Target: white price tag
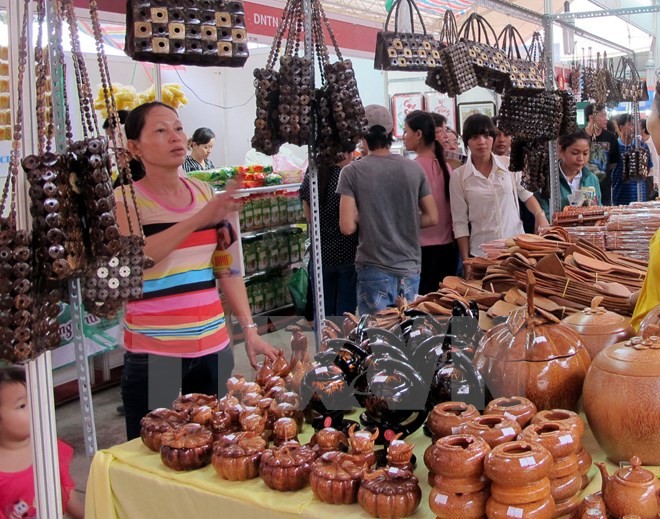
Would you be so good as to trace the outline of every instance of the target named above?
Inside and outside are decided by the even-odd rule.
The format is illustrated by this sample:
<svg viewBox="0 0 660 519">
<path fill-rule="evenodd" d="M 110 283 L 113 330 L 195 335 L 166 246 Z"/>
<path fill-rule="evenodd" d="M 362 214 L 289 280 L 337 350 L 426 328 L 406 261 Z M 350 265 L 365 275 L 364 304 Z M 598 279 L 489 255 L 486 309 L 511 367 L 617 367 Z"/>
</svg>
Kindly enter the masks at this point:
<svg viewBox="0 0 660 519">
<path fill-rule="evenodd" d="M 536 465 L 536 461 L 533 456 L 526 456 L 528 457 L 521 458 L 519 461 L 521 466 L 524 467 L 532 466 Z"/>
<path fill-rule="evenodd" d="M 382 383 L 386 382 L 388 377 L 385 375 L 378 375 L 373 378 L 373 382 L 376 383 Z"/>
<path fill-rule="evenodd" d="M 515 429 L 511 427 L 509 427 L 502 429 L 503 436 L 504 435 L 509 436 L 511 435 L 515 436 L 516 434 L 516 433 Z"/>
<path fill-rule="evenodd" d="M 562 445 L 565 445 L 573 443 L 573 438 L 571 435 L 567 434 L 560 437 L 559 440 Z"/>
<path fill-rule="evenodd" d="M 326 373 L 328 372 L 328 368 L 324 366 L 325 367 L 320 367 L 315 369 L 315 373 L 318 374 Z"/>
<path fill-rule="evenodd" d="M 522 518 L 524 510 L 520 508 L 509 506 L 507 510 L 507 512 L 506 517 L 513 518 Z"/>
<path fill-rule="evenodd" d="M 449 496 L 441 493 L 437 493 L 434 500 L 436 504 L 440 505 L 444 505 L 448 503 Z"/>
<path fill-rule="evenodd" d="M 517 420 L 517 417 L 514 415 L 508 412 L 504 412 L 503 416 L 508 419 L 515 421 Z"/>
<path fill-rule="evenodd" d="M 452 427 L 451 431 L 453 435 L 460 434 L 462 433 L 463 427 L 461 424 L 460 426 Z"/>
</svg>

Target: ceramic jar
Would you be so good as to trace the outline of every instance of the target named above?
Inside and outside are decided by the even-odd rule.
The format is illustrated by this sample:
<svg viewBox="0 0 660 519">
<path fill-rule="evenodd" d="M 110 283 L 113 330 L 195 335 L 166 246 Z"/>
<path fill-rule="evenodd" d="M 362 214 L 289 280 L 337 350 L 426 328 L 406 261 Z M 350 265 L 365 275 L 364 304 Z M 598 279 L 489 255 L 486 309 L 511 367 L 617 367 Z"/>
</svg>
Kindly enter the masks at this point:
<svg viewBox="0 0 660 519">
<path fill-rule="evenodd" d="M 387 448 L 386 461 L 387 459 L 387 466 L 406 470 L 413 471 L 412 458 L 413 454 L 414 444 L 411 444 L 399 439 L 402 433 L 399 433 L 389 444 Z"/>
<path fill-rule="evenodd" d="M 146 447 L 155 452 L 160 452 L 162 434 L 168 431 L 177 429 L 184 425 L 188 422 L 188 414 L 184 412 L 180 413 L 166 408 L 159 408 L 150 412 L 141 419 L 141 428 L 140 435 L 143 442 Z"/>
<path fill-rule="evenodd" d="M 576 455 L 578 460 L 578 469 L 582 477 L 581 485 L 581 489 L 586 488 L 589 483 L 588 473 L 592 465 L 592 459 L 590 454 L 586 448 L 582 445 L 582 439 L 585 427 L 584 423 L 578 414 L 572 411 L 561 409 L 552 409 L 538 412 L 532 420 L 532 424 L 538 424 L 550 422 L 560 423 L 568 426 L 573 432 L 578 442 L 578 446 Z"/>
<path fill-rule="evenodd" d="M 260 469 L 260 474 L 262 479 L 269 488 L 279 491 L 295 491 L 301 489 L 308 483 L 311 470 L 311 466 L 315 459 L 315 455 L 310 447 L 290 444 L 286 444 L 278 449 L 267 449 L 262 453 Z"/>
<path fill-rule="evenodd" d="M 483 415 L 467 422 L 462 427 L 462 434 L 467 434 L 481 437 L 488 443 L 491 448 L 506 442 L 514 440 L 521 432 L 521 428 L 517 421 L 497 415 Z"/>
<path fill-rule="evenodd" d="M 629 515 L 637 515 L 641 519 L 657 519 L 660 509 L 659 501 L 660 493 L 660 483 L 652 472 L 642 468 L 640 458 L 634 456 L 630 462 L 631 466 L 619 469 L 613 476 L 608 475 L 607 470 L 604 463 L 597 463 L 601 473 L 603 498 L 610 513 L 619 518 Z"/>
<path fill-rule="evenodd" d="M 412 515 L 418 507 L 421 501 L 422 492 L 417 479 L 412 472 L 393 468 L 385 468 L 365 475 L 358 491 L 358 501 L 362 508 L 371 516 L 382 519 L 398 519 Z"/>
<path fill-rule="evenodd" d="M 186 471 L 198 469 L 209 464 L 212 456 L 213 440 L 213 435 L 208 429 L 198 424 L 189 423 L 177 429 L 168 431 L 161 435 L 161 445 L 160 452 L 162 462 L 168 467 L 174 470 L 181 471 Z"/>
<path fill-rule="evenodd" d="M 484 410 L 483 415 L 500 415 L 517 421 L 521 428 L 527 427 L 536 413 L 537 409 L 533 402 L 523 397 L 513 396 L 515 397 L 501 397 L 494 400 L 489 403 Z"/>
<path fill-rule="evenodd" d="M 628 339 L 635 335 L 634 329 L 628 319 L 618 314 L 599 306 L 603 298 L 599 296 L 592 301 L 591 307 L 567 317 L 562 320 L 563 324 L 571 328 L 579 334 L 592 360 L 600 351 L 606 347 Z"/>
<path fill-rule="evenodd" d="M 266 440 L 257 435 L 253 437 L 243 437 L 239 442 L 225 446 L 220 446 L 214 447 L 212 458 L 212 463 L 217 473 L 221 478 L 233 481 L 243 481 L 255 478 L 259 476 L 259 469 L 261 456 L 266 447 Z"/>
<path fill-rule="evenodd" d="M 660 382 L 660 336 L 646 339 L 636 337 L 628 341 L 605 348 L 596 358 L 585 382 L 583 406 L 590 426 L 597 441 L 609 458 L 618 463 L 639 455 L 644 465 L 660 465 Z"/>
<path fill-rule="evenodd" d="M 536 314 L 533 304 L 534 283 L 531 279 L 527 289 L 528 296 L 527 315 L 514 311 L 506 322 L 490 329 L 480 343 L 474 357 L 474 365 L 480 372 L 493 398 L 516 396 L 524 396 L 533 402 L 539 410 L 557 408 L 576 410 L 582 393 L 582 385 L 590 364 L 590 357 L 577 333 L 565 325 L 550 322 Z"/>
<path fill-rule="evenodd" d="M 461 402 L 445 402 L 435 406 L 429 414 L 427 421 L 427 426 L 431 432 L 433 441 L 446 436 L 460 433 L 460 428 L 463 424 L 472 419 L 481 415 L 474 405 Z"/>
<path fill-rule="evenodd" d="M 552 519 L 555 509 L 555 503 L 551 496 L 551 486 L 548 477 L 552 468 L 553 462 L 550 452 L 540 444 L 526 441 L 514 441 L 494 447 L 485 459 L 485 473 L 492 480 L 491 491 L 491 496 L 487 504 L 486 512 L 489 518 L 512 517 L 528 517 L 548 519 Z"/>
<path fill-rule="evenodd" d="M 351 504 L 356 502 L 357 494 L 361 479 L 367 468 L 350 455 L 337 451 L 331 451 L 318 458 L 312 465 L 310 477 L 310 484 L 315 497 L 324 503 L 335 504 Z"/>
<path fill-rule="evenodd" d="M 484 516 L 486 503 L 489 496 L 488 481 L 483 474 L 485 458 L 491 450 L 487 442 L 482 438 L 469 435 L 451 435 L 440 439 L 427 449 L 424 456 L 425 463 L 429 469 L 429 483 L 434 487 L 429 498 L 429 505 L 436 516 L 442 519 L 451 519 L 457 517 L 469 519 L 478 519 Z"/>
<path fill-rule="evenodd" d="M 559 422 L 543 422 L 529 425 L 520 435 L 520 439 L 541 444 L 550 452 L 553 458 L 553 466 L 548 476 L 550 481 L 551 493 L 557 507 L 563 514 L 571 512 L 579 503 L 576 497 L 581 488 L 582 477 L 579 471 L 577 452 L 579 445 L 579 441 L 573 430 L 567 424 Z"/>
</svg>

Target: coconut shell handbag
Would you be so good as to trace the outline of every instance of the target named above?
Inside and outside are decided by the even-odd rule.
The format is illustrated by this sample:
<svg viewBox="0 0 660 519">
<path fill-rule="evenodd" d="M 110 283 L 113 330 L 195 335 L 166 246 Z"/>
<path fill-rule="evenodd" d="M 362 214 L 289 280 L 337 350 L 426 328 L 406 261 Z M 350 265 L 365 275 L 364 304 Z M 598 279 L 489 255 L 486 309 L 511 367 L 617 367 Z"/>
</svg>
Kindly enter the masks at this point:
<svg viewBox="0 0 660 519">
<path fill-rule="evenodd" d="M 508 76 L 507 88 L 514 89 L 523 89 L 529 91 L 539 91 L 544 90 L 545 86 L 542 74 L 535 62 L 532 59 L 522 37 L 519 32 L 513 25 L 509 24 L 503 29 L 498 38 L 498 45 L 501 50 L 505 52 L 510 65 L 511 70 Z M 520 49 L 524 50 L 521 56 Z"/>
<path fill-rule="evenodd" d="M 248 41 L 243 2 L 236 0 L 127 0 L 127 7 L 125 53 L 135 60 L 174 65 L 217 66 L 228 67 L 242 67 L 249 56 L 247 45 Z"/>
<path fill-rule="evenodd" d="M 377 35 L 374 62 L 374 69 L 381 70 L 426 71 L 435 68 L 440 57 L 439 52 L 439 44 L 432 35 L 427 33 L 420 11 L 413 0 L 395 0 L 388 14 L 385 24 L 385 30 L 379 31 Z M 412 30 L 408 33 L 398 31 L 398 19 L 399 11 L 402 5 L 409 10 Z M 415 33 L 415 12 L 421 26 L 422 33 Z M 389 31 L 390 19 L 394 13 L 394 31 Z"/>
<path fill-rule="evenodd" d="M 617 65 L 616 76 L 616 81 L 619 86 L 619 90 L 623 101 L 628 102 L 647 101 L 649 97 L 646 81 L 641 79 L 634 62 L 630 57 L 622 57 Z"/>
</svg>

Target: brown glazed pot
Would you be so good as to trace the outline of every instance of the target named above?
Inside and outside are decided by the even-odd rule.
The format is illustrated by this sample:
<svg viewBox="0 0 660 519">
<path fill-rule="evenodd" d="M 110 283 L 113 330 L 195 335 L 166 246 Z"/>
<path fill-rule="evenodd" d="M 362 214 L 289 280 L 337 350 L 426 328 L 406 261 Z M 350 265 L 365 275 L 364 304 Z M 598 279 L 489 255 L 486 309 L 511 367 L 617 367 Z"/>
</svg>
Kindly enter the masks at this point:
<svg viewBox="0 0 660 519">
<path fill-rule="evenodd" d="M 445 402 L 437 405 L 433 408 L 427 419 L 427 425 L 432 434 L 434 440 L 447 436 L 460 433 L 460 426 L 472 419 L 481 415 L 474 405 L 461 402 Z"/>
<path fill-rule="evenodd" d="M 276 450 L 268 449 L 262 453 L 260 469 L 260 474 L 263 480 L 270 489 L 281 491 L 295 491 L 301 489 L 308 483 L 311 470 L 311 466 L 315 458 L 312 449 L 306 446 L 298 446 L 291 444 L 287 444 Z"/>
<path fill-rule="evenodd" d="M 485 440 L 478 436 L 463 434 L 447 436 L 437 441 L 426 449 L 424 456 L 424 461 L 428 469 L 434 473 L 449 478 L 478 478 L 482 476 L 484 469 L 484 459 L 492 449 Z"/>
<path fill-rule="evenodd" d="M 560 459 L 576 453 L 581 444 L 573 431 L 568 425 L 561 422 L 543 422 L 530 425 L 524 429 L 519 438 L 523 440 L 540 443 L 551 453 L 555 462 Z"/>
<path fill-rule="evenodd" d="M 520 426 L 517 421 L 496 415 L 484 415 L 465 423 L 462 427 L 462 434 L 477 436 L 482 438 L 493 448 L 501 444 L 514 440 L 521 432 Z"/>
<path fill-rule="evenodd" d="M 412 515 L 420 504 L 422 495 L 418 480 L 410 471 L 393 468 L 385 468 L 365 475 L 358 491 L 358 501 L 362 508 L 371 516 L 382 519 L 398 519 Z"/>
<path fill-rule="evenodd" d="M 356 502 L 361 479 L 366 470 L 366 466 L 352 456 L 338 451 L 330 451 L 318 458 L 312 465 L 310 477 L 310 484 L 315 497 L 324 503 L 335 504 L 351 504 Z"/>
<path fill-rule="evenodd" d="M 542 445 L 524 441 L 515 441 L 496 446 L 487 456 L 485 462 L 485 473 L 493 482 L 503 486 L 519 487 L 528 485 L 542 478 L 547 478 L 552 467 L 553 460 L 551 454 Z"/>
<path fill-rule="evenodd" d="M 244 481 L 249 479 L 253 479 L 259 476 L 259 468 L 261 456 L 266 447 L 266 441 L 258 436 L 253 437 L 245 437 L 237 443 L 222 447 L 214 448 L 212 459 L 212 463 L 219 477 L 232 481 Z"/>
<path fill-rule="evenodd" d="M 431 511 L 435 514 L 438 519 L 455 519 L 459 517 L 462 519 L 480 519 L 485 516 L 486 505 L 489 495 L 488 489 L 475 492 L 453 493 L 443 492 L 437 488 L 433 488 L 429 497 L 429 504 Z"/>
<path fill-rule="evenodd" d="M 616 313 L 599 306 L 603 298 L 599 296 L 593 299 L 591 306 L 562 320 L 563 324 L 571 328 L 581 336 L 584 344 L 592 360 L 600 351 L 606 347 L 628 339 L 635 335 L 635 331 L 628 319 Z"/>
<path fill-rule="evenodd" d="M 177 429 L 188 422 L 188 414 L 185 412 L 180 413 L 166 408 L 159 408 L 152 411 L 141 419 L 141 430 L 140 435 L 143 442 L 146 447 L 155 452 L 160 452 L 162 434 L 171 430 Z"/>
<path fill-rule="evenodd" d="M 530 270 L 527 291 L 528 296 L 527 315 L 514 311 L 505 323 L 492 327 L 480 342 L 473 361 L 475 367 L 480 371 L 491 394 L 496 398 L 517 395 L 526 397 L 534 403 L 539 410 L 557 408 L 576 410 L 582 391 L 583 382 L 590 364 L 590 358 L 578 334 L 569 327 L 537 316 L 533 302 L 535 280 Z"/>
<path fill-rule="evenodd" d="M 531 503 L 544 499 L 551 494 L 551 485 L 548 477 L 544 477 L 520 486 L 509 486 L 496 483 L 492 483 L 491 488 L 491 494 L 494 499 L 500 502 L 515 505 Z"/>
<path fill-rule="evenodd" d="M 582 477 L 578 472 L 567 476 L 550 480 L 551 490 L 551 494 L 555 502 L 563 501 L 571 498 L 578 494 L 581 488 Z"/>
<path fill-rule="evenodd" d="M 186 424 L 175 430 L 171 430 L 166 432 L 161 435 L 161 446 L 160 450 L 162 462 L 168 467 L 174 470 L 181 471 L 195 470 L 203 467 L 209 464 L 212 456 L 213 440 L 213 435 L 208 429 L 198 424 Z"/>
<path fill-rule="evenodd" d="M 487 501 L 486 512 L 488 519 L 514 519 L 518 518 L 531 519 L 553 519 L 555 510 L 555 503 L 549 494 L 547 498 L 531 503 L 515 505 L 504 504 L 499 502 L 492 498 Z"/>
<path fill-rule="evenodd" d="M 484 410 L 483 415 L 500 415 L 510 419 L 515 419 L 523 430 L 529 424 L 534 416 L 538 412 L 536 407 L 528 398 L 513 396 L 515 397 L 503 397 L 497 398 L 489 403 Z"/>
<path fill-rule="evenodd" d="M 634 456 L 639 456 L 645 465 L 660 465 L 660 337 L 653 337 L 646 339 L 636 337 L 628 341 L 605 348 L 596 358 L 585 382 L 583 405 L 591 429 L 600 446 L 610 459 L 616 462 L 629 460 Z"/>
<path fill-rule="evenodd" d="M 553 409 L 547 410 L 540 411 L 533 417 L 532 422 L 534 424 L 546 422 L 564 422 L 572 428 L 581 442 L 582 436 L 583 438 L 585 428 L 584 423 L 578 414 L 575 412 L 563 409 Z"/>
</svg>

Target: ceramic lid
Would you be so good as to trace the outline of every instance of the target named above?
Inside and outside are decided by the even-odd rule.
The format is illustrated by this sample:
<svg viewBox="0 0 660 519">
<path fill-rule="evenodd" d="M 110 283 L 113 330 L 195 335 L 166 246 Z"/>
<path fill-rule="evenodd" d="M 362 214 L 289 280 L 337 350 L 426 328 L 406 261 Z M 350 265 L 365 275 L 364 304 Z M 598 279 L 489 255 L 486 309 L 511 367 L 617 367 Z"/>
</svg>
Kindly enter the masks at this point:
<svg viewBox="0 0 660 519">
<path fill-rule="evenodd" d="M 627 341 L 610 346 L 601 351 L 592 362 L 592 369 L 597 368 L 607 372 L 636 377 L 660 377 L 660 337 L 653 336 L 646 339 L 635 337 Z"/>
<path fill-rule="evenodd" d="M 656 476 L 651 472 L 641 467 L 641 460 L 635 455 L 631 460 L 631 466 L 619 469 L 614 476 L 619 480 L 627 483 L 638 484 L 647 484 L 653 482 Z"/>
<path fill-rule="evenodd" d="M 603 298 L 599 296 L 593 299 L 590 307 L 565 318 L 562 323 L 572 327 L 582 334 L 597 335 L 608 335 L 617 331 L 630 329 L 632 331 L 632 327 L 628 319 L 614 312 L 609 311 L 604 308 L 599 306 Z"/>
</svg>

